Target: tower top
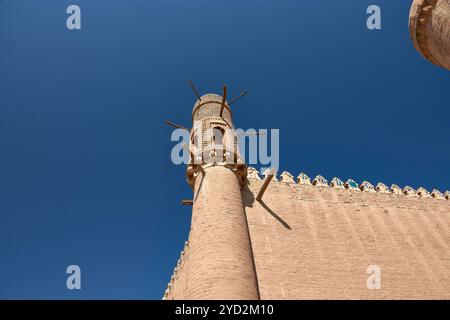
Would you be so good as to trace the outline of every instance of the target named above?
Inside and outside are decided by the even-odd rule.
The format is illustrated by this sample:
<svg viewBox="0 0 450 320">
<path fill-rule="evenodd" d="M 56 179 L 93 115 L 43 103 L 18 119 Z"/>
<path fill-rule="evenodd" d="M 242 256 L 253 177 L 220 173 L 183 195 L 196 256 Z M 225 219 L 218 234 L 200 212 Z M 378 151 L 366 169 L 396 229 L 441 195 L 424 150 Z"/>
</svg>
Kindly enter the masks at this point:
<svg viewBox="0 0 450 320">
<path fill-rule="evenodd" d="M 420 54 L 433 63 L 450 70 L 450 0 L 413 0 L 409 16 L 409 25 L 411 38 L 416 49 Z"/>
<path fill-rule="evenodd" d="M 230 102 L 226 101 L 227 95 L 227 88 L 225 84 L 223 87 L 223 96 L 211 93 L 200 96 L 190 80 L 191 87 L 198 99 L 193 107 L 192 116 L 193 125 L 191 131 L 191 139 L 189 148 L 190 158 L 187 170 L 187 179 L 189 184 L 193 187 L 199 171 L 203 171 L 207 167 L 220 165 L 232 170 L 238 176 L 240 184 L 244 185 L 246 177 L 246 168 L 244 159 L 240 155 L 237 138 L 232 121 L 232 112 L 229 106 L 246 94 L 246 90 Z"/>
<path fill-rule="evenodd" d="M 220 117 L 220 113 L 223 107 L 222 117 L 230 122 L 232 121 L 232 112 L 228 103 L 224 97 L 217 94 L 210 93 L 202 96 L 198 99 L 194 105 L 192 113 L 192 120 L 195 121 L 207 117 L 215 116 Z"/>
</svg>

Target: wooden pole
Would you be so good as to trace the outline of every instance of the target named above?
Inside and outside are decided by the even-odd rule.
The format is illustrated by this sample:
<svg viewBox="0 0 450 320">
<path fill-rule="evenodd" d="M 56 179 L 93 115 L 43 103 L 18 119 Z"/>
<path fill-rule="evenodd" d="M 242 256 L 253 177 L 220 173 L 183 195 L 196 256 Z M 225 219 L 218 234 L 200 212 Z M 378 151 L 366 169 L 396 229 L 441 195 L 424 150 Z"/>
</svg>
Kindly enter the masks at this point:
<svg viewBox="0 0 450 320">
<path fill-rule="evenodd" d="M 220 117 L 222 117 L 227 95 L 227 87 L 225 84 L 223 87 L 223 94 L 221 106 L 220 113 Z"/>
<path fill-rule="evenodd" d="M 270 172 L 267 176 L 256 198 L 257 201 L 261 201 L 262 198 L 268 186 L 273 178 L 275 173 L 273 169 L 272 168 Z"/>
</svg>

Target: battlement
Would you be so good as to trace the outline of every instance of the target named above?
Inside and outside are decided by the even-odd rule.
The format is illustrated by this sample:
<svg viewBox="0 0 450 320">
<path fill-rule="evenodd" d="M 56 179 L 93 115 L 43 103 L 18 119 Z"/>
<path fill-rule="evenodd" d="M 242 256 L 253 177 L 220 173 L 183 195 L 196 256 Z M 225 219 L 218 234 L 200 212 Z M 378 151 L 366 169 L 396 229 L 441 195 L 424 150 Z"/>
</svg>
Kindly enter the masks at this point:
<svg viewBox="0 0 450 320">
<path fill-rule="evenodd" d="M 389 187 L 380 181 L 376 186 L 367 181 L 364 181 L 359 184 L 350 178 L 344 183 L 341 179 L 334 177 L 330 182 L 321 175 L 317 175 L 313 180 L 301 171 L 295 180 L 293 175 L 287 171 L 283 171 L 280 175 L 280 180 L 275 173 L 273 180 L 280 183 L 285 183 L 301 185 L 307 185 L 319 187 L 325 187 L 337 189 L 344 189 L 363 192 L 402 195 L 409 197 L 424 198 L 432 198 L 438 200 L 450 200 L 450 191 L 446 191 L 443 193 L 436 189 L 434 189 L 430 192 L 423 187 L 420 187 L 416 190 L 409 186 L 402 188 L 395 184 L 393 184 Z M 248 167 L 247 172 L 247 179 L 264 180 L 267 176 L 267 171 L 262 175 L 260 175 L 259 171 L 252 167 Z"/>
<path fill-rule="evenodd" d="M 179 270 L 181 270 L 184 266 L 185 257 L 187 256 L 187 252 L 189 247 L 189 241 L 185 241 L 184 247 L 180 254 L 180 256 L 174 269 L 172 275 L 165 291 L 162 300 L 171 299 L 169 298 L 171 294 L 173 295 L 174 286 L 175 282 L 178 278 L 179 274 Z"/>
</svg>

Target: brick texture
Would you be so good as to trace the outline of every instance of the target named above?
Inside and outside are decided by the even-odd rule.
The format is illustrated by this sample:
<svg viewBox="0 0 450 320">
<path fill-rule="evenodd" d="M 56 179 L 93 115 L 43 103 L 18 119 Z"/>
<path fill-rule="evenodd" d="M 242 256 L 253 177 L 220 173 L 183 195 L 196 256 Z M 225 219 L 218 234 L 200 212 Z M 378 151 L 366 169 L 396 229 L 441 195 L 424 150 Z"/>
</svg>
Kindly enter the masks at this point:
<svg viewBox="0 0 450 320">
<path fill-rule="evenodd" d="M 252 178 L 243 193 L 258 278 L 261 299 L 450 299 L 450 201 L 410 197 L 403 195 L 373 193 L 325 187 L 308 186 L 272 181 L 264 195 L 261 203 L 254 200 L 263 182 Z M 378 265 L 381 271 L 381 289 L 367 289 L 367 269 L 369 265 Z"/>
<path fill-rule="evenodd" d="M 450 70 L 450 0 L 414 0 L 411 8 L 409 21 L 411 37 L 416 48 L 425 58 L 438 65 Z"/>
<path fill-rule="evenodd" d="M 200 173 L 196 178 L 192 219 L 189 240 L 189 245 L 180 269 L 174 282 L 173 291 L 166 299 L 259 299 L 255 269 L 250 242 L 249 234 L 238 179 L 233 171 L 222 166 L 214 166 L 205 169 L 205 174 Z"/>
</svg>

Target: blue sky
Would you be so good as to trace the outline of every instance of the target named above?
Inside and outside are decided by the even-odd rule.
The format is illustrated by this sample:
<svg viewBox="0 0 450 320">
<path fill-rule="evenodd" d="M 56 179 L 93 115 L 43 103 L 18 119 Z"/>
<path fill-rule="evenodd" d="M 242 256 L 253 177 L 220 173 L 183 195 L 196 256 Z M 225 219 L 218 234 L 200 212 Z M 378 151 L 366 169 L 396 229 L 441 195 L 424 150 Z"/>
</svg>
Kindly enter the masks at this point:
<svg viewBox="0 0 450 320">
<path fill-rule="evenodd" d="M 220 92 L 223 83 L 227 83 L 231 97 L 248 88 L 249 94 L 233 107 L 235 126 L 242 128 L 280 128 L 280 168 L 296 175 L 302 170 L 312 177 L 320 173 L 330 180 L 333 176 L 404 186 L 450 189 L 449 102 L 450 73 L 427 62 L 413 49 L 408 32 L 409 1 L 322 0 L 318 1 L 256 0 L 239 1 L 177 0 L 90 1 L 86 0 L 0 0 L 0 299 L 67 299 L 160 299 L 188 235 L 191 208 L 179 204 L 181 199 L 191 199 L 192 193 L 185 181 L 185 166 L 175 166 L 170 162 L 171 129 L 163 123 L 167 119 L 190 127 L 191 110 L 195 100 L 186 80 L 193 79 L 201 93 Z M 82 9 L 82 31 L 69 31 L 66 27 L 66 7 L 77 3 Z M 382 8 L 382 30 L 370 31 L 366 28 L 366 7 L 375 3 Z M 82 289 L 70 291 L 66 288 L 66 266 L 78 264 L 82 271 Z"/>
</svg>

